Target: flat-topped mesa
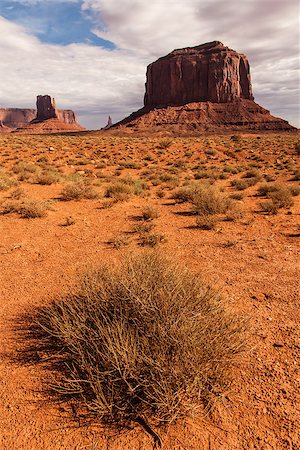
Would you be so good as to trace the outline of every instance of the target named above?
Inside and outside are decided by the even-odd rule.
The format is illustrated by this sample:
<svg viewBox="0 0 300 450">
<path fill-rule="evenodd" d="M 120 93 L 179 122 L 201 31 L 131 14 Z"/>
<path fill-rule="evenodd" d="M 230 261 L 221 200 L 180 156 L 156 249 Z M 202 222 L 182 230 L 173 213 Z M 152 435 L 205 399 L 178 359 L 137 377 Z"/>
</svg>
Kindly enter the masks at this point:
<svg viewBox="0 0 300 450">
<path fill-rule="evenodd" d="M 39 122 L 50 119 L 54 119 L 59 118 L 59 113 L 56 107 L 55 99 L 51 97 L 48 95 L 38 95 L 36 104 L 37 108 L 37 113 L 36 118 L 35 120 Z"/>
<path fill-rule="evenodd" d="M 239 99 L 253 100 L 249 63 L 247 57 L 225 46 L 220 41 L 213 41 L 202 45 L 175 50 L 163 57 L 148 66 L 147 71 L 146 91 L 144 101 L 145 107 L 149 108 L 169 106 L 177 106 L 195 102 L 227 103 Z"/>
</svg>

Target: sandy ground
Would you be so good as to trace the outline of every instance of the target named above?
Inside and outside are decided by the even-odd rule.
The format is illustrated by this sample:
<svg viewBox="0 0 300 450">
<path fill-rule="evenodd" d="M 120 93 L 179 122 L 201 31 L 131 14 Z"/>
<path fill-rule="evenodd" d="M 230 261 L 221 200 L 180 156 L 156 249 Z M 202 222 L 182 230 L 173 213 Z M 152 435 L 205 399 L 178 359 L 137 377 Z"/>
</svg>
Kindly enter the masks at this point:
<svg viewBox="0 0 300 450">
<path fill-rule="evenodd" d="M 162 434 L 165 449 L 211 450 L 254 449 L 296 449 L 300 447 L 299 428 L 299 342 L 300 219 L 300 197 L 294 197 L 294 205 L 288 210 L 282 209 L 275 215 L 262 214 L 257 208 L 256 186 L 248 188 L 243 199 L 244 217 L 232 222 L 220 221 L 215 230 L 207 231 L 194 228 L 194 218 L 186 214 L 190 209 L 187 204 L 177 204 L 171 199 L 168 191 L 164 198 L 157 198 L 155 186 L 147 197 L 134 196 L 109 208 L 102 208 L 103 200 L 55 201 L 45 218 L 23 219 L 17 214 L 0 215 L 0 318 L 1 340 L 0 381 L 0 448 L 5 450 L 76 449 L 153 449 L 153 440 L 138 427 L 126 432 L 113 434 L 98 424 L 86 426 L 75 418 L 71 402 L 54 404 L 46 394 L 47 385 L 55 375 L 47 370 L 41 356 L 37 354 L 36 361 L 24 362 L 22 358 L 28 345 L 26 334 L 18 327 L 24 314 L 33 312 L 38 306 L 46 304 L 69 289 L 84 270 L 110 258 L 119 258 L 128 248 L 117 249 L 109 243 L 119 236 L 132 230 L 135 216 L 139 215 L 144 205 L 151 203 L 160 213 L 155 222 L 156 230 L 165 235 L 166 241 L 159 245 L 160 250 L 205 276 L 222 290 L 230 306 L 249 318 L 248 355 L 236 372 L 231 392 L 218 406 L 213 418 L 201 417 L 174 425 Z M 20 182 L 27 195 L 36 199 L 57 199 L 62 187 L 60 183 L 46 186 L 24 182 Z M 9 158 L 16 149 L 7 136 L 2 151 L 2 169 L 6 170 L 17 160 Z M 139 149 L 144 142 L 126 139 L 124 146 L 135 161 L 139 159 Z M 271 151 L 270 142 L 276 142 L 276 137 L 266 137 L 268 147 L 262 142 L 260 152 L 265 154 L 265 161 L 274 160 L 279 156 Z M 22 158 L 32 160 L 37 153 L 29 145 Z M 137 250 L 136 237 L 130 233 L 129 249 Z M 76 223 L 67 227 L 61 226 L 67 216 L 72 216 Z M 218 148 L 214 165 L 223 165 Z M 5 201 L 9 196 L 8 190 L 0 192 L 0 198 Z M 238 161 L 232 156 L 231 164 L 238 164 L 243 158 L 243 153 Z M 221 180 L 228 191 L 232 190 L 227 180 Z M 287 155 L 295 162 L 297 158 L 291 150 Z M 198 142 L 188 142 L 190 148 L 197 148 Z M 278 177 L 288 180 L 287 174 L 278 172 Z M 287 140 L 290 149 L 293 149 L 290 136 Z M 58 149 L 52 159 L 61 157 Z M 20 148 L 16 153 L 18 159 L 23 152 Z M 88 148 L 87 155 L 96 149 Z M 98 141 L 104 146 L 101 135 Z M 38 140 L 43 146 L 43 137 Z M 98 142 L 95 135 L 93 145 Z"/>
</svg>

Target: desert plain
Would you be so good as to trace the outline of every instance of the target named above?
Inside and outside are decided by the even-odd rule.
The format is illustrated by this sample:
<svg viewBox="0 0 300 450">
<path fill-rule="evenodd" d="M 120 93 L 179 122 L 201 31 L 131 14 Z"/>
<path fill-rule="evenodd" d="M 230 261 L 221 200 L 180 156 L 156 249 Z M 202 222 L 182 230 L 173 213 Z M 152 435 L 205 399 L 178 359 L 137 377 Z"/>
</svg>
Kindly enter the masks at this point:
<svg viewBox="0 0 300 450">
<path fill-rule="evenodd" d="M 124 254 L 142 252 L 150 248 L 167 256 L 207 280 L 221 293 L 230 309 L 247 321 L 245 350 L 233 373 L 230 389 L 220 398 L 212 410 L 176 422 L 160 432 L 164 448 L 177 450 L 292 449 L 299 448 L 299 358 L 300 164 L 299 133 L 253 133 L 201 134 L 191 137 L 162 134 L 141 136 L 117 131 L 40 135 L 0 134 L 0 299 L 1 342 L 0 379 L 0 449 L 39 449 L 88 449 L 153 449 L 153 437 L 137 424 L 123 431 L 113 431 L 96 420 L 85 422 L 78 413 L 78 402 L 49 396 L 48 389 L 58 374 L 41 349 L 28 333 L 36 311 L 71 290 L 82 273 L 107 261 L 121 261 Z M 212 199 L 225 199 L 229 208 L 199 213 L 199 207 L 193 201 L 193 192 L 203 188 L 210 193 Z"/>
</svg>

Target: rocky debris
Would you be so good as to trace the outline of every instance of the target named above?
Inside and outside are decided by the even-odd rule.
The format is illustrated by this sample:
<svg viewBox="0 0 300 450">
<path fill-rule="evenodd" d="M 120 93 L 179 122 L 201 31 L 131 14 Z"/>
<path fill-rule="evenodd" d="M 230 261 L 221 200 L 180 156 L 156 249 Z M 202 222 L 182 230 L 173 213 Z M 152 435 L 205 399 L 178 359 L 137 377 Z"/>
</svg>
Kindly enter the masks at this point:
<svg viewBox="0 0 300 450">
<path fill-rule="evenodd" d="M 113 125 L 112 119 L 110 115 L 108 117 L 108 121 L 106 126 L 104 128 L 105 130 L 111 128 Z"/>
<path fill-rule="evenodd" d="M 249 130 L 258 131 L 266 131 L 270 130 L 283 131 L 287 131 L 296 130 L 288 122 L 282 119 L 272 116 L 269 111 L 263 108 L 252 100 L 238 99 L 230 103 L 218 103 L 206 102 L 190 103 L 185 105 L 151 109 L 143 108 L 117 124 L 120 127 L 132 128 L 132 130 L 159 131 L 167 130 L 177 132 L 189 132 L 189 133 L 206 131 L 210 132 L 217 131 L 245 131 Z"/>
<path fill-rule="evenodd" d="M 148 131 L 168 130 L 188 132 L 234 130 L 265 130 L 288 131 L 297 130 L 286 121 L 271 115 L 269 111 L 254 102 L 252 91 L 249 63 L 247 57 L 225 46 L 219 40 L 202 45 L 175 50 L 151 64 L 147 67 L 146 91 L 144 99 L 144 107 L 118 123 L 113 127 L 124 127 L 136 130 L 144 129 Z"/>
</svg>

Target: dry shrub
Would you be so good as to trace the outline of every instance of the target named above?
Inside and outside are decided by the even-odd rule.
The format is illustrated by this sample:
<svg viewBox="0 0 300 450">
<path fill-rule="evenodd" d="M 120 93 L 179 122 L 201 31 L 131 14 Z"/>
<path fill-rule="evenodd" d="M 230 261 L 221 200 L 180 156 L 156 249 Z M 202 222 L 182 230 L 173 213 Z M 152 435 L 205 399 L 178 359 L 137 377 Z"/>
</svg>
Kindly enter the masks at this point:
<svg viewBox="0 0 300 450">
<path fill-rule="evenodd" d="M 41 202 L 36 200 L 26 200 L 21 204 L 19 209 L 18 212 L 24 220 L 25 219 L 36 219 L 41 217 L 45 217 L 47 214 L 46 212 L 49 207 L 45 202 Z"/>
<path fill-rule="evenodd" d="M 210 186 L 199 186 L 195 193 L 192 195 L 193 210 L 196 214 L 201 215 L 205 215 L 222 214 L 228 211 L 232 204 L 232 200 L 225 195 L 217 189 Z"/>
<path fill-rule="evenodd" d="M 154 247 L 158 244 L 163 242 L 166 240 L 164 234 L 156 232 L 145 232 L 140 234 L 139 243 L 140 246 L 145 247 Z"/>
<path fill-rule="evenodd" d="M 23 218 L 40 218 L 46 216 L 46 212 L 49 208 L 49 205 L 45 202 L 43 202 L 31 199 L 27 199 L 21 202 L 19 201 L 9 201 L 3 204 L 1 208 L 0 214 L 10 214 L 15 213 L 19 214 Z"/>
<path fill-rule="evenodd" d="M 116 181 L 118 182 L 114 182 L 107 186 L 105 193 L 105 197 L 112 198 L 116 200 L 117 201 L 124 201 L 129 199 L 132 194 L 133 196 L 133 190 L 132 186 L 121 181 Z"/>
<path fill-rule="evenodd" d="M 276 191 L 272 192 L 269 196 L 270 197 L 272 202 L 279 208 L 288 208 L 292 206 L 293 202 L 292 195 L 289 189 L 285 188 L 281 188 Z"/>
<path fill-rule="evenodd" d="M 271 200 L 259 203 L 262 211 L 272 214 L 276 214 L 280 208 L 290 208 L 294 204 L 292 196 L 292 193 L 290 189 L 284 186 L 277 185 L 273 185 L 271 190 L 266 196 Z"/>
<path fill-rule="evenodd" d="M 147 205 L 142 211 L 142 219 L 145 220 L 151 220 L 155 219 L 159 217 L 159 212 L 155 207 L 151 205 Z"/>
<path fill-rule="evenodd" d="M 36 180 L 35 178 L 35 183 L 42 185 L 50 185 L 59 182 L 60 178 L 60 176 L 57 172 L 53 171 L 48 171 L 46 170 L 37 175 Z"/>
<path fill-rule="evenodd" d="M 16 180 L 12 178 L 11 178 L 6 174 L 2 172 L 0 172 L 0 191 L 4 191 L 7 190 L 13 186 L 16 185 Z"/>
<path fill-rule="evenodd" d="M 66 361 L 64 381 L 56 387 L 61 393 L 76 396 L 85 404 L 89 411 L 107 422 L 123 424 L 141 419 L 157 425 L 173 421 L 190 413 L 210 407 L 229 387 L 231 380 L 231 371 L 243 349 L 243 324 L 239 317 L 230 313 L 217 292 L 181 264 L 175 264 L 155 251 L 148 251 L 126 257 L 119 265 L 103 266 L 98 271 L 87 273 L 76 291 L 45 308 L 39 320 L 40 326 L 53 340 L 59 362 Z"/>
<path fill-rule="evenodd" d="M 81 180 L 79 181 L 70 183 L 65 186 L 61 192 L 60 195 L 61 200 L 68 201 L 73 200 L 90 199 L 94 199 L 98 198 L 98 193 L 92 186 L 89 181 L 85 180 Z"/>
<path fill-rule="evenodd" d="M 193 198 L 197 191 L 198 185 L 196 184 L 189 184 L 191 185 L 184 186 L 176 190 L 172 195 L 172 199 L 177 200 L 175 201 L 183 203 L 186 202 L 191 202 Z"/>
<path fill-rule="evenodd" d="M 214 229 L 218 222 L 218 220 L 215 216 L 209 215 L 200 215 L 196 217 L 196 226 L 201 229 L 206 230 L 210 230 Z"/>
<path fill-rule="evenodd" d="M 20 187 L 17 187 L 10 192 L 10 197 L 16 200 L 20 200 L 21 198 L 25 196 L 25 192 L 24 189 Z"/>
</svg>

